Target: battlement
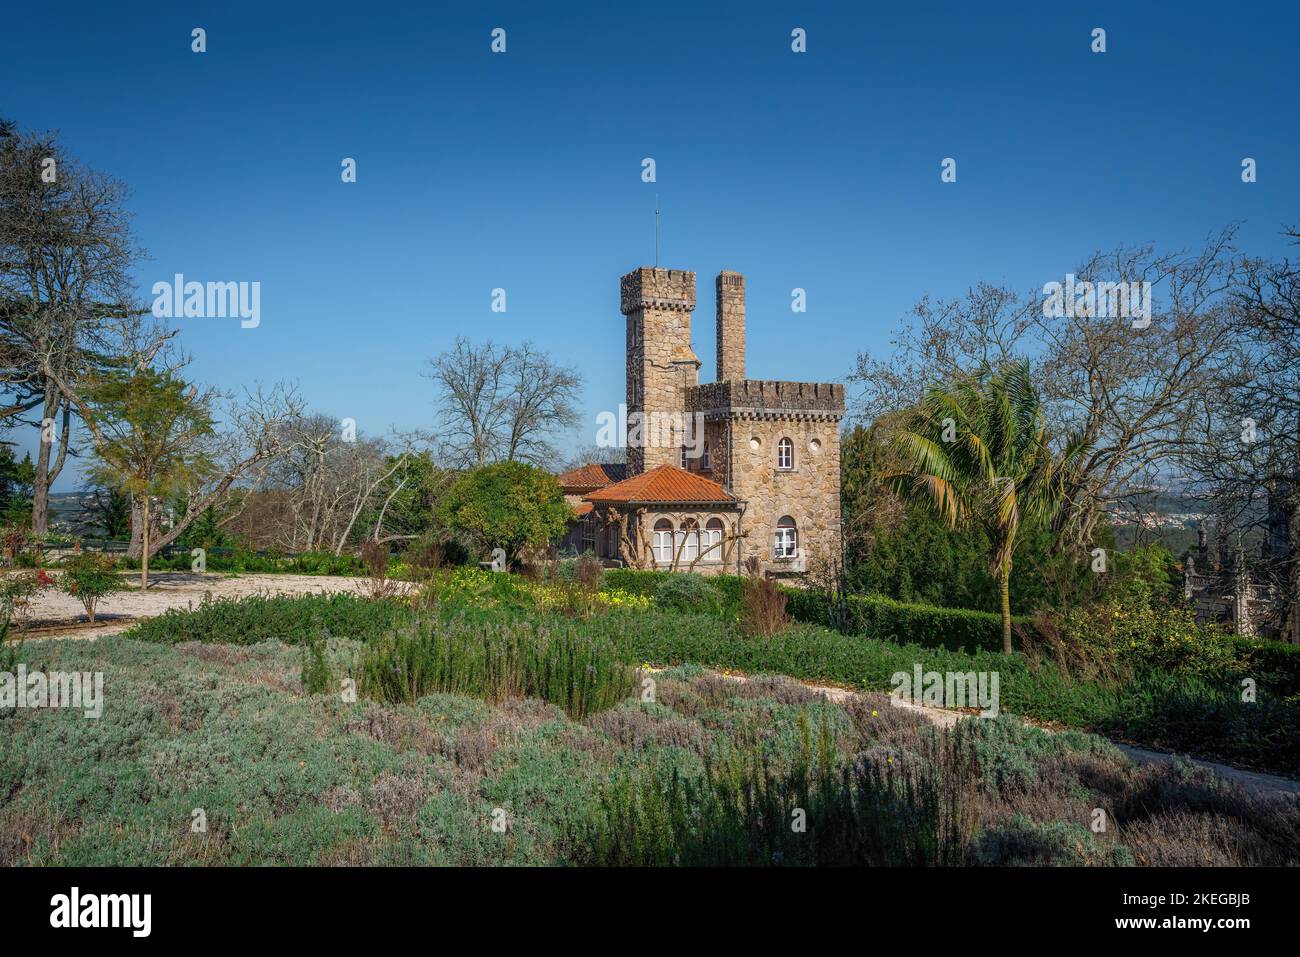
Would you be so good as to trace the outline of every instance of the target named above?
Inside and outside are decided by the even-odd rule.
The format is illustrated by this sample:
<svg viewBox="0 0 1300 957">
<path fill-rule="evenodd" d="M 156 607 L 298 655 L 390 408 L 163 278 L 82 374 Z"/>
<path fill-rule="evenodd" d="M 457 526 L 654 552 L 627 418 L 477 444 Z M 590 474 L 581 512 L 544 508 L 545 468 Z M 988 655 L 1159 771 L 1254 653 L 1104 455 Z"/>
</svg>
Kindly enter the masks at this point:
<svg viewBox="0 0 1300 957">
<path fill-rule="evenodd" d="M 841 417 L 845 408 L 845 393 L 843 384 L 780 381 L 776 380 L 740 380 L 708 383 L 690 388 L 686 393 L 688 411 L 705 413 L 752 414 L 766 417 L 785 414 L 800 415 L 815 413 L 820 417 Z"/>
<path fill-rule="evenodd" d="M 620 311 L 625 315 L 644 309 L 693 312 L 696 305 L 696 273 L 692 271 L 649 267 L 641 267 L 621 277 L 620 285 Z"/>
</svg>

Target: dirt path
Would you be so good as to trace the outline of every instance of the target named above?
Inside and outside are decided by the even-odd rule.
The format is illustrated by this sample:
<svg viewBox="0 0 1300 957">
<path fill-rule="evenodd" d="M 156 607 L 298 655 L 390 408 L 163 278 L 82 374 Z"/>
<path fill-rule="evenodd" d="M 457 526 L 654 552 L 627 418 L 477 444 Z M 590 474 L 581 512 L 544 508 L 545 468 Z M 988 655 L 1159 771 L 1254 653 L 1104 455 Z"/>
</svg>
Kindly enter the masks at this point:
<svg viewBox="0 0 1300 957">
<path fill-rule="evenodd" d="M 87 624 L 85 611 L 77 599 L 51 588 L 39 593 L 28 607 L 26 636 L 33 639 L 56 638 L 94 638 L 127 630 L 139 619 L 156 616 L 169 609 L 195 607 L 209 594 L 213 598 L 243 598 L 261 594 L 294 595 L 345 592 L 361 593 L 367 586 L 367 579 L 354 577 L 263 574 L 240 576 L 212 573 L 161 572 L 150 575 L 150 588 L 144 592 L 138 591 L 138 574 L 123 578 L 132 590 L 109 596 L 99 604 L 96 625 Z"/>
</svg>

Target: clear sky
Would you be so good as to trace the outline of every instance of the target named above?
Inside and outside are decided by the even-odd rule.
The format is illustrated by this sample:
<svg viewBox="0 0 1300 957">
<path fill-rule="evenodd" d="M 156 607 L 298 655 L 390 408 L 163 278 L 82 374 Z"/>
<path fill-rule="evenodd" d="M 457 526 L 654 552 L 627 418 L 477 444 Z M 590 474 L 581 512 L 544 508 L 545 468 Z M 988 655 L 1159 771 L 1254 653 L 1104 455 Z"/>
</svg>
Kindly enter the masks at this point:
<svg viewBox="0 0 1300 957">
<path fill-rule="evenodd" d="M 663 205 L 661 265 L 698 271 L 700 292 L 693 333 L 703 382 L 714 378 L 713 276 L 724 267 L 747 275 L 750 377 L 843 381 L 858 350 L 886 348 L 890 330 L 920 295 L 957 296 L 982 278 L 1027 288 L 1060 278 L 1092 250 L 1151 240 L 1166 249 L 1192 246 L 1230 222 L 1242 222 L 1241 246 L 1260 255 L 1281 251 L 1280 225 L 1300 220 L 1300 7 L 1295 3 L 684 3 L 512 4 L 211 2 L 107 3 L 7 4 L 0 74 L 0 113 L 25 128 L 58 129 L 72 154 L 130 184 L 138 238 L 152 256 L 140 271 L 141 296 L 178 271 L 190 279 L 261 282 L 261 326 L 244 330 L 236 319 L 179 319 L 194 379 L 219 385 L 295 380 L 313 409 L 356 420 L 364 432 L 432 427 L 434 408 L 422 364 L 460 334 L 509 342 L 530 339 L 584 373 L 583 430 L 569 445 L 594 441 L 596 415 L 624 397 L 624 324 L 618 310 L 618 276 L 654 260 L 654 194 Z M 1258 183 L 1241 183 L 1242 157 L 1258 160 Z M 807 313 L 791 313 L 791 288 L 807 290 Z M 957 159 L 957 183 L 940 182 L 943 158 Z M 356 158 L 358 182 L 341 182 L 342 158 Z M 206 29 L 207 53 L 191 53 L 192 28 Z M 507 312 L 490 311 L 492 288 L 507 290 Z M 494 27 L 506 30 L 506 54 L 489 51 Z M 642 158 L 655 158 L 657 183 L 641 182 Z M 793 28 L 807 30 L 807 53 L 791 52 Z M 1093 27 L 1107 30 L 1105 54 L 1091 53 Z"/>
</svg>

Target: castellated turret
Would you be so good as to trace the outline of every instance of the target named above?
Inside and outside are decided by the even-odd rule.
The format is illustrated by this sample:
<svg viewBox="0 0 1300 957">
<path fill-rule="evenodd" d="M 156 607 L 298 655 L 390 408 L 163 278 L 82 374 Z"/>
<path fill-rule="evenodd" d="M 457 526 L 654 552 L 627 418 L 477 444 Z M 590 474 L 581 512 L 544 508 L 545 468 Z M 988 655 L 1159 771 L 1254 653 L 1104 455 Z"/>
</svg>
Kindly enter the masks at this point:
<svg viewBox="0 0 1300 957">
<path fill-rule="evenodd" d="M 691 316 L 696 304 L 696 274 L 692 271 L 641 267 L 622 277 L 620 286 L 621 311 L 627 318 L 627 406 L 630 418 L 647 424 L 655 415 L 678 418 L 684 415 L 686 390 L 697 385 L 700 362 L 691 346 Z M 668 441 L 646 435 L 640 443 L 628 441 L 628 472 L 631 476 L 663 464 L 679 465 L 684 435 Z"/>
</svg>

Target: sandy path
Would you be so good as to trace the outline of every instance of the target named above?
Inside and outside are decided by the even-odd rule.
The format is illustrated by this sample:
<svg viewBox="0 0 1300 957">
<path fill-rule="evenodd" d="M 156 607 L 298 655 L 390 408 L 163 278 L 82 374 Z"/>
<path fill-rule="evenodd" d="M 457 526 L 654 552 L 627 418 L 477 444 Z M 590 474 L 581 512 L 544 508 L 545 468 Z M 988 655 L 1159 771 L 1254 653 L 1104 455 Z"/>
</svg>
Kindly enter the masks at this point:
<svg viewBox="0 0 1300 957">
<path fill-rule="evenodd" d="M 197 606 L 209 593 L 212 598 L 240 598 L 263 594 L 294 595 L 345 592 L 361 593 L 367 588 L 367 579 L 357 577 L 259 574 L 236 576 L 215 573 L 159 572 L 150 575 L 150 588 L 144 592 L 138 591 L 138 573 L 123 578 L 132 590 L 109 596 L 100 603 L 95 626 L 88 625 L 84 610 L 78 600 L 53 588 L 45 589 L 29 604 L 26 635 L 30 638 L 53 638 L 60 637 L 93 638 L 126 630 L 139 619 L 156 616 L 169 609 Z"/>
</svg>

